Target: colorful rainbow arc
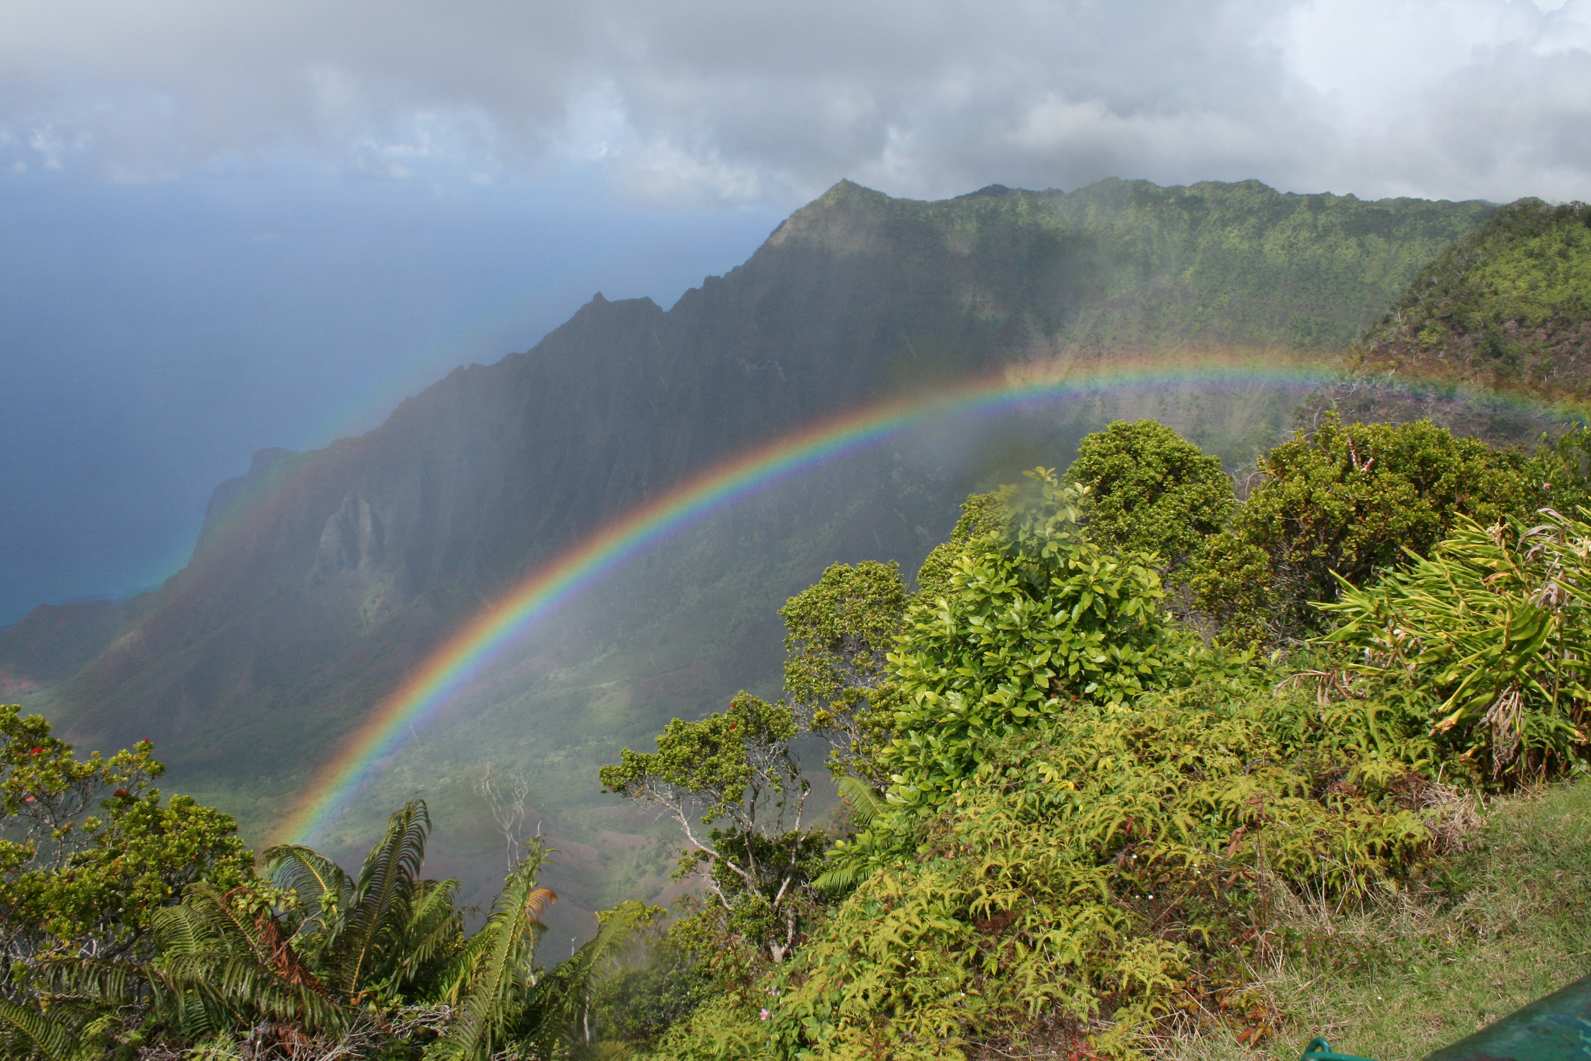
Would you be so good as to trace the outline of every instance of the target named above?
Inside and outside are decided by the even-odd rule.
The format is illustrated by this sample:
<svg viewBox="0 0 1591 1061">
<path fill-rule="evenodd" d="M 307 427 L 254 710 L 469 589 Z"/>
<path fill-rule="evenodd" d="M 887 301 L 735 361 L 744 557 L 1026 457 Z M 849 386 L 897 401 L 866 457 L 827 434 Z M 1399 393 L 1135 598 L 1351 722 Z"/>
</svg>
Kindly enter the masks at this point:
<svg viewBox="0 0 1591 1061">
<path fill-rule="evenodd" d="M 708 470 L 616 520 L 540 568 L 451 637 L 376 708 L 317 777 L 292 814 L 278 826 L 277 836 L 301 844 L 320 834 L 414 726 L 436 711 L 486 667 L 501 650 L 581 591 L 636 556 L 702 518 L 783 479 L 882 442 L 936 418 L 973 416 L 1108 391 L 1143 390 L 1181 385 L 1234 386 L 1262 384 L 1301 387 L 1320 382 L 1327 374 L 1318 366 L 1289 365 L 1282 361 L 1234 363 L 1172 371 L 1121 364 L 1053 379 L 983 379 L 947 390 L 872 405 L 805 428 Z"/>
</svg>

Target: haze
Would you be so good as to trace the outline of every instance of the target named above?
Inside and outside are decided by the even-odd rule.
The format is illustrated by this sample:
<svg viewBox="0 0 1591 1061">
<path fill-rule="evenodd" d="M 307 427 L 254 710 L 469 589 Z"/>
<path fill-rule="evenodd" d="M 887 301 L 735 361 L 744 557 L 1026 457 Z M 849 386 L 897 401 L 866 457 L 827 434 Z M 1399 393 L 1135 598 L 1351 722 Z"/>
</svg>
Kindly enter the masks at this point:
<svg viewBox="0 0 1591 1061">
<path fill-rule="evenodd" d="M 306 448 L 373 426 L 400 400 L 460 365 L 528 348 L 600 288 L 609 298 L 649 296 L 666 306 L 686 288 L 745 259 L 781 217 L 843 176 L 896 195 L 940 198 L 989 184 L 1073 188 L 1112 174 L 1166 183 L 1257 178 L 1284 190 L 1455 198 L 1591 199 L 1591 1 L 1395 3 L 675 3 L 152 2 L 127 4 L 0 2 L 0 379 L 8 399 L 0 425 L 0 624 L 41 603 L 133 592 L 182 566 L 211 488 L 267 445 Z"/>
</svg>

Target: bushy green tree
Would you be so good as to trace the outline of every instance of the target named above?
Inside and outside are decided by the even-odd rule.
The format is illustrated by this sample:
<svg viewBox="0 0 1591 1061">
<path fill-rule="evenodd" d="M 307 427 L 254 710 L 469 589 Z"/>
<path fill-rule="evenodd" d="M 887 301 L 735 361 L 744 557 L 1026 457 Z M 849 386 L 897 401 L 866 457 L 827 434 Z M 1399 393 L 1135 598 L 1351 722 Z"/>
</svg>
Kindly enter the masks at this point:
<svg viewBox="0 0 1591 1061">
<path fill-rule="evenodd" d="M 875 752 L 888 735 L 888 720 L 877 707 L 886 679 L 887 653 L 898 632 L 909 596 L 897 564 L 865 561 L 856 565 L 835 564 L 826 569 L 817 583 L 789 599 L 779 613 L 786 626 L 784 684 L 788 704 L 802 728 L 827 740 L 831 747 L 830 769 L 838 775 L 848 771 L 869 777 Z"/>
<path fill-rule="evenodd" d="M 1489 523 L 1508 513 L 1528 511 L 1544 498 L 1527 456 L 1517 451 L 1494 451 L 1477 440 L 1457 438 L 1426 420 L 1401 425 L 1344 423 L 1329 413 L 1312 433 L 1299 432 L 1260 459 L 1261 484 L 1235 512 L 1229 529 L 1211 539 L 1192 583 L 1199 607 L 1220 620 L 1227 641 L 1286 640 L 1318 631 L 1323 623 L 1312 602 L 1336 600 L 1340 578 L 1361 586 L 1380 572 L 1406 562 L 1406 549 L 1425 555 L 1464 515 Z"/>
<path fill-rule="evenodd" d="M 730 933 L 744 939 L 776 963 L 788 954 L 811 900 L 809 884 L 828 840 L 821 832 L 803 829 L 801 816 L 810 788 L 788 746 L 799 730 L 793 711 L 743 692 L 734 697 L 725 710 L 694 722 L 674 718 L 656 738 L 658 751 L 644 754 L 623 748 L 620 763 L 603 767 L 599 776 L 605 788 L 627 798 L 665 810 L 682 830 L 687 844 L 678 870 L 682 875 L 705 867 L 705 884 Z"/>
<path fill-rule="evenodd" d="M 138 950 L 158 909 L 179 901 L 185 887 L 203 879 L 225 889 L 243 880 L 253 859 L 236 835 L 233 818 L 180 795 L 164 801 L 151 783 L 165 771 L 147 740 L 105 759 L 97 751 L 80 760 L 70 744 L 52 735 L 50 724 L 40 715 L 23 716 L 17 706 L 0 707 L 0 881 L 0 932 L 4 933 L 4 962 L 25 961 L 43 954 L 113 957 Z"/>
<path fill-rule="evenodd" d="M 1177 580 L 1185 567 L 1197 568 L 1207 541 L 1225 528 L 1236 504 L 1232 483 L 1217 457 L 1207 456 L 1171 429 L 1150 419 L 1131 423 L 1118 421 L 1081 439 L 1078 455 L 1062 479 L 1086 488 L 1085 519 L 1090 537 L 1102 548 L 1115 552 L 1157 554 L 1161 570 Z"/>
</svg>

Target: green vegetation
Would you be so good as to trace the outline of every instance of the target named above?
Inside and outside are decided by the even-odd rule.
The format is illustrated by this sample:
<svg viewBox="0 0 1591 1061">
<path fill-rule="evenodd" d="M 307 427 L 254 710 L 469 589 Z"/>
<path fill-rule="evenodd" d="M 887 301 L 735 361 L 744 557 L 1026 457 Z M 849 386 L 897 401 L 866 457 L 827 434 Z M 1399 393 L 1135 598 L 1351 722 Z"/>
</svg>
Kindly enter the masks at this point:
<svg viewBox="0 0 1591 1061">
<path fill-rule="evenodd" d="M 871 701 L 886 681 L 887 655 L 909 596 L 897 564 L 863 562 L 854 566 L 834 565 L 827 569 L 817 584 L 791 598 L 779 612 L 786 625 L 784 687 L 794 714 L 805 730 L 825 738 L 831 746 L 830 766 L 838 775 L 865 770 L 873 762 L 887 731 L 875 724 L 881 720 Z"/>
<path fill-rule="evenodd" d="M 1587 973 L 1588 922 L 1585 913 L 1591 892 L 1591 785 L 1580 782 L 1530 790 L 1490 802 L 1482 822 L 1473 807 L 1455 806 L 1449 821 L 1467 826 L 1456 849 L 1428 857 L 1404 887 L 1354 908 L 1339 908 L 1308 899 L 1277 909 L 1278 932 L 1269 939 L 1257 965 L 1271 1002 L 1284 1015 L 1274 1035 L 1257 1050 L 1226 1029 L 1174 1035 L 1165 1053 L 1185 1061 L 1296 1060 L 1305 1041 L 1326 1031 L 1337 1048 L 1377 1059 L 1421 1058 Z"/>
<path fill-rule="evenodd" d="M 1501 209 L 1482 226 L 1429 263 L 1364 340 L 1361 367 L 1369 371 L 1392 370 L 1440 379 L 1457 379 L 1503 390 L 1523 391 L 1558 402 L 1588 395 L 1591 385 L 1591 207 L 1577 202 L 1554 206 L 1528 198 Z"/>
<path fill-rule="evenodd" d="M 48 722 L 11 706 L 0 708 L 0 835 L 0 908 L 7 960 L 28 960 L 38 955 L 121 954 L 137 950 L 157 910 L 180 896 L 186 886 L 202 881 L 223 888 L 237 883 L 248 869 L 248 855 L 233 834 L 232 819 L 180 795 L 164 803 L 150 783 L 164 772 L 146 740 L 105 760 L 96 752 L 86 760 L 77 758 L 71 745 L 53 736 Z"/>
<path fill-rule="evenodd" d="M 662 911 L 632 901 L 602 915 L 596 938 L 551 970 L 534 964 L 543 911 L 558 897 L 535 881 L 548 853 L 537 843 L 509 876 L 483 928 L 466 938 L 455 882 L 421 879 L 430 822 L 423 801 L 397 811 L 355 877 L 306 846 L 283 846 L 265 852 L 263 876 L 233 834 L 231 819 L 178 796 L 163 806 L 147 782 L 162 771 L 146 743 L 109 759 L 78 760 L 42 719 L 7 708 L 0 719 L 7 742 L 7 828 L 27 838 L 4 842 L 8 877 L 0 894 L 0 928 L 5 932 L 4 979 L 0 983 L 0 1048 L 8 1058 L 78 1059 L 199 1056 L 208 1058 L 335 1057 L 470 1059 L 549 1056 L 562 1050 L 592 1005 L 598 972 Z"/>
<path fill-rule="evenodd" d="M 1338 602 L 1323 606 L 1340 617 L 1328 639 L 1363 651 L 1354 668 L 1388 681 L 1393 674 L 1405 679 L 1424 705 L 1435 705 L 1433 716 L 1420 719 L 1438 739 L 1462 734 L 1460 758 L 1491 765 L 1492 775 L 1537 778 L 1560 773 L 1573 764 L 1587 739 L 1580 728 L 1591 694 L 1586 682 L 1591 652 L 1587 623 L 1588 588 L 1580 578 L 1590 546 L 1584 524 L 1543 509 L 1544 522 L 1529 528 L 1515 517 L 1486 528 L 1466 518 L 1429 558 L 1415 556 L 1410 568 L 1394 571 L 1366 589 L 1347 588 Z"/>
<path fill-rule="evenodd" d="M 1476 901 L 1477 799 L 1585 768 L 1584 610 L 1591 579 L 1591 524 L 1553 511 L 1529 524 L 1514 517 L 1549 490 L 1582 497 L 1586 481 L 1569 468 L 1579 437 L 1524 455 L 1462 444 L 1427 423 L 1394 428 L 1327 421 L 1314 438 L 1301 435 L 1266 458 L 1274 472 L 1237 508 L 1204 463 L 1156 425 L 1119 425 L 1085 441 L 1079 462 L 1062 480 L 1041 469 L 1026 486 L 972 499 L 954 545 L 933 554 L 915 595 L 843 593 L 894 574 L 834 567 L 785 619 L 847 618 L 849 629 L 895 630 L 886 672 L 827 669 L 830 702 L 862 703 L 876 737 L 840 784 L 852 807 L 851 830 L 832 847 L 790 952 L 771 963 L 741 934 L 696 912 L 676 923 L 657 952 L 700 976 L 690 996 L 674 995 L 670 1024 L 614 1034 L 631 1052 L 659 1058 L 940 1058 L 1012 1053 L 1129 1057 L 1171 1050 L 1212 1053 L 1301 1031 L 1308 996 L 1275 980 L 1327 963 L 1364 961 L 1372 925 L 1391 919 L 1373 946 L 1417 950 L 1431 941 L 1404 925 L 1413 909 L 1428 923 Z M 1336 604 L 1289 603 L 1312 642 L 1274 642 L 1263 629 L 1192 609 L 1184 622 L 1168 611 L 1159 569 L 1190 570 L 1206 583 L 1229 579 L 1220 550 L 1131 548 L 1177 541 L 1163 526 L 1168 507 L 1240 526 L 1250 505 L 1279 541 L 1329 543 L 1315 554 Z M 1397 523 L 1367 521 L 1356 511 L 1382 494 L 1400 502 Z M 1249 569 L 1272 579 L 1298 552 L 1259 553 Z M 1319 939 L 1337 930 L 1360 933 L 1337 951 Z"/>
<path fill-rule="evenodd" d="M 1587 801 L 1586 634 L 1590 433 L 1576 430 L 1526 451 L 1492 449 L 1423 421 L 1393 426 L 1328 415 L 1267 452 L 1237 487 L 1221 469 L 1252 454 L 1256 437 L 1278 438 L 1274 396 L 1215 399 L 1192 387 L 1145 397 L 1110 396 L 956 476 L 887 453 L 827 474 L 809 497 L 723 517 L 675 569 L 639 572 L 508 685 L 541 715 L 513 813 L 591 806 L 593 771 L 622 806 L 658 809 L 683 850 L 673 865 L 685 895 L 672 914 L 609 894 L 593 940 L 550 968 L 536 964 L 554 896 L 552 851 L 531 841 L 485 912 L 461 906 L 459 882 L 423 877 L 431 809 L 415 800 L 395 813 L 355 874 L 306 846 L 246 852 L 230 818 L 181 795 L 161 800 L 151 745 L 80 761 L 38 716 L 0 713 L 1 1053 L 22 1058 L 743 1058 L 1291 1056 L 1317 1032 L 1368 1056 L 1410 1056 L 1584 971 Z M 601 453 L 632 452 L 697 407 L 703 378 L 751 380 L 770 365 L 812 391 L 745 391 L 691 443 L 723 453 L 809 415 L 1033 356 L 1214 344 L 1327 351 L 1344 347 L 1388 301 L 1406 293 L 1365 343 L 1363 365 L 1561 396 L 1586 389 L 1588 209 L 1283 195 L 1254 182 L 1171 188 L 1110 180 L 1072 193 L 986 190 L 945 203 L 902 202 L 844 183 L 790 219 L 748 265 L 663 311 L 636 303 L 596 306 L 524 363 L 462 374 L 454 390 L 407 405 L 409 431 L 491 411 L 466 464 L 536 484 L 615 483 L 625 497 L 658 481 L 502 455 L 554 451 L 519 433 L 525 394 L 584 394 L 627 426 Z M 347 689 L 381 684 L 425 637 L 418 600 L 444 622 L 512 583 L 621 496 L 590 490 L 565 522 L 497 536 L 496 492 L 458 478 L 457 496 L 421 520 L 400 496 L 359 495 L 396 535 L 379 550 L 283 501 L 271 576 L 242 561 L 263 539 L 209 534 L 190 572 L 118 617 L 71 615 L 81 643 L 60 645 L 32 628 L 0 645 L 7 667 L 38 654 L 39 703 L 68 704 L 74 727 L 110 732 L 193 681 L 228 707 L 182 739 L 252 797 L 257 822 L 279 812 L 279 772 L 233 779 L 229 747 L 280 756 L 307 718 L 348 720 Z M 821 552 L 923 556 L 944 505 L 1023 454 L 1070 445 L 1126 408 L 1179 423 L 1121 422 L 1083 438 L 1071 468 L 967 499 L 961 520 L 908 581 L 895 563 L 837 564 L 786 602 L 783 691 L 720 697 L 699 673 L 644 694 L 655 674 L 734 668 L 775 598 L 808 581 Z M 462 780 L 394 770 L 387 786 L 463 803 L 480 745 L 504 738 L 508 715 L 468 710 L 443 756 Z M 451 524 L 483 527 L 481 542 L 409 599 L 388 561 Z M 644 394 L 594 395 L 557 376 L 560 356 L 596 350 L 646 370 Z M 844 806 L 814 824 L 798 750 L 824 744 Z M 378 432 L 350 481 L 398 480 Z M 280 593 L 293 548 L 313 557 L 312 597 Z M 614 879 L 660 881 L 664 852 L 637 849 Z M 148 660 L 118 655 L 126 623 L 152 615 Z M 261 657 L 248 639 L 259 628 L 302 633 Z M 348 486 L 329 470 L 323 486 L 335 510 Z"/>
<path fill-rule="evenodd" d="M 844 181 L 790 219 L 769 244 L 822 239 L 839 244 L 853 255 L 889 246 L 908 248 L 914 289 L 947 286 L 979 315 L 962 341 L 1005 345 L 1018 334 L 1035 332 L 1081 348 L 1163 347 L 1192 340 L 1344 351 L 1427 263 L 1494 213 L 1492 204 L 1281 193 L 1257 181 L 1161 187 L 1148 182 L 1109 179 L 1070 192 L 1017 190 L 997 186 L 941 202 L 900 201 Z"/>
<path fill-rule="evenodd" d="M 650 751 L 627 750 L 599 776 L 608 792 L 663 811 L 684 843 L 675 875 L 692 883 L 673 918 L 632 899 L 599 916 L 596 938 L 550 969 L 535 962 L 554 894 L 541 881 L 552 853 L 531 840 L 477 931 L 468 932 L 456 882 L 422 876 L 431 823 L 424 802 L 401 807 L 354 875 L 308 846 L 275 846 L 255 865 L 225 816 L 147 787 L 162 772 L 148 745 L 80 761 L 40 718 L 0 713 L 6 746 L 0 796 L 11 823 L 0 900 L 8 962 L 0 989 L 0 1047 L 23 1058 L 369 1058 L 944 1059 L 1047 1052 L 1066 1057 L 1222 1056 L 1259 1047 L 1284 1056 L 1321 1030 L 1360 1053 L 1431 1045 L 1470 1019 L 1451 995 L 1476 983 L 1457 963 L 1490 960 L 1504 936 L 1542 940 L 1542 960 L 1501 959 L 1498 990 L 1532 993 L 1575 967 L 1584 933 L 1566 912 L 1589 888 L 1577 855 L 1543 837 L 1587 789 L 1560 785 L 1538 804 L 1528 789 L 1587 771 L 1591 511 L 1545 506 L 1587 497 L 1583 431 L 1525 453 L 1493 451 L 1425 424 L 1348 426 L 1330 417 L 1267 453 L 1244 503 L 1210 459 L 1158 423 L 1118 424 L 1084 440 L 1073 467 L 969 498 L 950 540 L 929 554 L 910 590 L 894 564 L 836 565 L 784 606 L 787 702 L 739 693 L 720 711 L 666 725 Z M 825 738 L 847 812 L 819 828 L 802 818 L 811 788 L 794 750 L 807 736 Z M 1497 847 L 1543 867 L 1543 914 L 1506 914 Z M 1439 1014 L 1418 1025 L 1362 1003 L 1367 991 Z M 1327 1028 L 1320 1000 L 1337 999 L 1354 1017 Z M 1239 608 L 1214 590 L 1245 585 Z"/>
<path fill-rule="evenodd" d="M 1543 444 L 1530 459 L 1518 451 L 1496 451 L 1475 440 L 1458 438 L 1426 421 L 1403 424 L 1344 424 L 1330 413 L 1313 433 L 1298 432 L 1259 460 L 1262 481 L 1233 516 L 1230 526 L 1208 543 L 1204 562 L 1191 578 L 1199 606 L 1220 620 L 1227 640 L 1287 640 L 1318 631 L 1321 619 L 1312 602 L 1334 600 L 1340 577 L 1356 585 L 1404 559 L 1404 549 L 1426 552 L 1465 515 L 1490 523 L 1507 513 L 1526 513 L 1541 504 L 1573 502 L 1585 497 L 1578 456 L 1585 433 L 1574 433 L 1560 446 Z"/>
<path fill-rule="evenodd" d="M 1146 420 L 1131 424 L 1119 421 L 1081 440 L 1077 457 L 1066 473 L 1067 481 L 1085 487 L 1089 538 L 1106 550 L 1156 554 L 1164 571 L 1176 581 L 1186 571 L 1201 569 L 1209 539 L 1224 529 L 1236 504 L 1231 481 L 1223 470 L 1219 458 L 1208 456 L 1164 425 Z"/>
<path fill-rule="evenodd" d="M 1180 645 L 1169 636 L 1159 609 L 1160 577 L 1136 557 L 1107 555 L 1078 528 L 1083 491 L 1060 485 L 1048 474 L 1036 476 L 1037 500 L 1011 491 L 1006 500 L 1012 512 L 1009 533 L 970 542 L 951 575 L 951 595 L 918 605 L 907 614 L 893 662 L 899 703 L 894 719 L 895 739 L 880 752 L 881 767 L 891 777 L 890 798 L 904 804 L 936 808 L 959 791 L 989 748 L 1078 702 L 1121 705 L 1165 684 Z"/>
<path fill-rule="evenodd" d="M 682 829 L 688 845 L 679 865 L 680 876 L 705 866 L 705 888 L 715 902 L 703 916 L 720 918 L 724 932 L 741 940 L 773 962 L 780 962 L 793 946 L 799 924 L 809 904 L 808 885 L 827 841 L 823 833 L 802 830 L 801 814 L 810 786 L 801 776 L 788 744 L 799 732 L 792 712 L 782 704 L 771 705 L 742 691 L 725 710 L 695 723 L 674 719 L 657 739 L 657 753 L 638 754 L 625 748 L 621 764 L 602 768 L 599 778 L 606 789 L 664 810 Z M 713 826 L 704 837 L 698 835 L 699 825 Z"/>
</svg>

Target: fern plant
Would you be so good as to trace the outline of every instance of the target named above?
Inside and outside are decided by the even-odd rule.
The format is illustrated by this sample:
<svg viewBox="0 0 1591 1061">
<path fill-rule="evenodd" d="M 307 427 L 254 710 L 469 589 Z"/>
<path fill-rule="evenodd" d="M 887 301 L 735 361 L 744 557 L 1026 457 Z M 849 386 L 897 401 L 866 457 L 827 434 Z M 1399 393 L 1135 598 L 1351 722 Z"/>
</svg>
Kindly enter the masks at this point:
<svg viewBox="0 0 1591 1061">
<path fill-rule="evenodd" d="M 356 878 L 351 879 L 329 859 L 302 845 L 279 845 L 264 852 L 266 867 L 278 885 L 296 893 L 304 910 L 294 944 L 333 995 L 352 1003 L 367 1001 L 388 1005 L 425 995 L 463 940 L 462 914 L 454 907 L 457 882 L 420 879 L 431 824 L 425 803 L 416 799 L 390 817 L 384 836 L 368 853 Z"/>
<path fill-rule="evenodd" d="M 444 1034 L 426 1050 L 427 1061 L 480 1061 L 501 1056 L 533 1058 L 551 1057 L 573 1028 L 585 1021 L 595 979 L 635 930 L 649 923 L 663 911 L 631 900 L 601 915 L 598 935 L 550 972 L 535 966 L 536 947 L 547 929 L 541 917 L 558 896 L 536 882 L 548 854 L 540 844 L 533 844 L 524 859 L 510 874 L 484 926 L 456 955 L 443 977 L 440 998 L 454 1007 L 455 1016 Z"/>
</svg>

